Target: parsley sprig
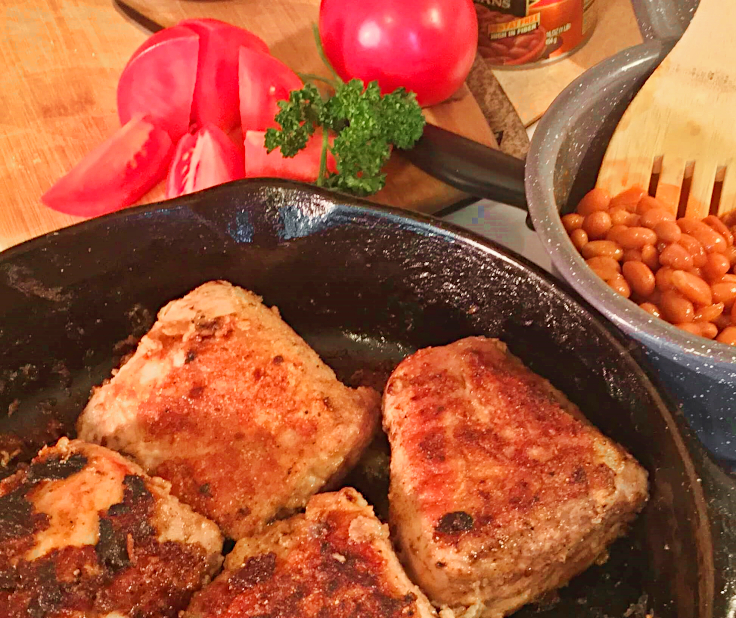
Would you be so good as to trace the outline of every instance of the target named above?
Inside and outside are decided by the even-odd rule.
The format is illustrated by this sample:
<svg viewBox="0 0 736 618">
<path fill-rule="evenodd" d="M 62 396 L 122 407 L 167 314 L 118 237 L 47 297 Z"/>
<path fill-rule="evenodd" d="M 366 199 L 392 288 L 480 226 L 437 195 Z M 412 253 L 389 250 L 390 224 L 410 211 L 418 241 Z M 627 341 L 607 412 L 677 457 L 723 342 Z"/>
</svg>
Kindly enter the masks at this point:
<svg viewBox="0 0 736 618">
<path fill-rule="evenodd" d="M 314 31 L 318 50 L 333 75 L 332 80 L 313 75 L 301 75 L 306 83 L 301 90 L 290 91 L 289 100 L 277 102 L 280 110 L 275 118 L 281 129 L 267 129 L 265 142 L 268 153 L 279 147 L 284 157 L 293 157 L 306 146 L 309 139 L 317 129 L 322 129 L 322 150 L 317 185 L 362 196 L 373 194 L 385 186 L 386 174 L 381 171 L 390 156 L 392 147 L 410 149 L 423 133 L 425 120 L 414 94 L 401 88 L 382 96 L 376 80 L 365 85 L 361 80 L 342 81 L 326 59 L 322 48 L 318 30 L 315 25 Z M 334 89 L 333 95 L 323 97 L 313 81 L 325 82 Z M 335 157 L 337 173 L 327 170 L 328 151 Z M 329 133 L 335 134 L 334 141 L 330 144 Z"/>
</svg>

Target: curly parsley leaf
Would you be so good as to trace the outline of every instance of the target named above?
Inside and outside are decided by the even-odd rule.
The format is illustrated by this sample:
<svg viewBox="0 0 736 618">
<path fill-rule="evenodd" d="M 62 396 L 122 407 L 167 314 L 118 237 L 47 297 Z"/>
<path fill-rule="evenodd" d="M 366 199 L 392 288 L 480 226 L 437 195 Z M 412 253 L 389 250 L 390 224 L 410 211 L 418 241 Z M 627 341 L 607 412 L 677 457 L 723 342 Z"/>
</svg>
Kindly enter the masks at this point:
<svg viewBox="0 0 736 618">
<path fill-rule="evenodd" d="M 317 184 L 361 196 L 373 194 L 385 186 L 386 175 L 381 170 L 390 157 L 392 147 L 408 149 L 422 136 L 425 120 L 414 94 L 402 89 L 382 95 L 377 82 L 370 82 L 366 87 L 361 80 L 353 79 L 348 82 L 336 81 L 334 95 L 324 100 L 315 86 L 309 82 L 300 90 L 291 92 L 288 101 L 279 101 L 280 110 L 275 119 L 281 128 L 266 131 L 266 147 L 269 152 L 280 147 L 283 157 L 293 157 L 300 151 L 318 128 L 335 134 L 332 145 L 324 138 L 321 166 Z M 325 165 L 327 150 L 335 157 L 337 173 L 328 172 Z"/>
<path fill-rule="evenodd" d="M 319 121 L 323 104 L 321 96 L 317 88 L 312 84 L 307 84 L 300 90 L 291 91 L 287 101 L 278 101 L 279 111 L 275 117 L 276 122 L 281 126 L 280 130 L 271 128 L 266 131 L 265 143 L 268 153 L 278 147 L 284 157 L 292 157 L 305 147 L 309 138 L 314 132 Z"/>
</svg>

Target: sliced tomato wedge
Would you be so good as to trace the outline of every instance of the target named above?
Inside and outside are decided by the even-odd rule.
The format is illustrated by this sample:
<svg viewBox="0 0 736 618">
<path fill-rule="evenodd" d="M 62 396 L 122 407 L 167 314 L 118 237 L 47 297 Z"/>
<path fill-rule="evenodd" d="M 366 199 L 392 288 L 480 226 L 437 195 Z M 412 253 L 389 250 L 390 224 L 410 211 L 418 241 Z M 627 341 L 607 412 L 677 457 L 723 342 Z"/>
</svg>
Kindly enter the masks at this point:
<svg viewBox="0 0 736 618">
<path fill-rule="evenodd" d="M 117 95 L 118 114 L 122 125 L 136 116 L 145 115 L 162 128 L 176 141 L 189 130 L 192 104 L 195 90 L 200 42 L 198 35 L 190 28 L 175 26 L 154 34 L 135 52 L 123 71 L 118 84 Z"/>
<path fill-rule="evenodd" d="M 52 209 L 68 214 L 89 217 L 109 213 L 133 204 L 158 183 L 165 175 L 173 150 L 173 145 L 168 133 L 145 118 L 135 116 L 106 141 L 91 152 L 68 173 L 54 184 L 42 197 L 41 201 Z"/>
<path fill-rule="evenodd" d="M 265 54 L 269 53 L 268 47 L 264 41 L 254 34 L 244 29 L 213 19 L 190 19 L 179 23 L 178 26 L 189 28 L 199 36 L 200 45 L 196 87 L 192 107 L 192 120 L 199 126 L 215 124 L 227 132 L 239 123 L 238 88 L 238 74 L 239 52 L 241 48 L 256 50 Z"/>
<path fill-rule="evenodd" d="M 288 66 L 269 55 L 251 49 L 241 48 L 239 54 L 239 66 L 240 116 L 243 131 L 264 131 L 268 128 L 278 126 L 274 119 L 279 110 L 277 100 L 288 99 L 290 90 L 297 90 L 303 88 L 303 82 Z"/>
<path fill-rule="evenodd" d="M 195 134 L 187 134 L 179 141 L 171 164 L 167 181 L 166 194 L 167 199 L 195 192 L 244 177 L 244 169 L 243 150 L 237 147 L 219 127 L 208 124 L 201 128 Z"/>
<path fill-rule="evenodd" d="M 290 158 L 283 157 L 278 148 L 268 153 L 265 147 L 265 131 L 245 131 L 245 178 L 266 177 L 272 177 L 312 182 L 316 181 L 319 173 L 322 144 L 322 134 L 318 131 L 308 140 L 306 148 L 297 153 L 296 157 Z M 327 167 L 331 172 L 336 172 L 336 163 L 334 158 L 328 151 L 327 160 Z"/>
</svg>

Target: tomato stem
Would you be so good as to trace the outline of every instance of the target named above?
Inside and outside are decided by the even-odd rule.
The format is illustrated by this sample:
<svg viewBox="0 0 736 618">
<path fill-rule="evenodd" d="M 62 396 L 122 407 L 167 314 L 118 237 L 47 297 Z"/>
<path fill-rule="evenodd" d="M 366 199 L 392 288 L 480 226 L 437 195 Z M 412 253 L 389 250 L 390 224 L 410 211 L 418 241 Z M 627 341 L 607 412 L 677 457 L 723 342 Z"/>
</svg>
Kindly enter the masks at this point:
<svg viewBox="0 0 736 618">
<path fill-rule="evenodd" d="M 313 24 L 313 32 L 317 49 L 320 56 L 323 62 L 327 67 L 334 77 L 334 81 L 338 84 L 342 84 L 343 81 L 338 75 L 327 58 L 322 44 L 318 26 L 315 24 Z"/>
<path fill-rule="evenodd" d="M 301 73 L 297 72 L 297 75 L 304 81 L 319 81 L 330 85 L 334 90 L 338 84 L 333 80 L 329 79 L 322 76 L 310 73 Z"/>
<path fill-rule="evenodd" d="M 316 182 L 317 186 L 323 186 L 323 182 L 325 178 L 326 174 L 326 167 L 327 153 L 329 145 L 329 138 L 328 131 L 323 127 L 322 138 L 322 148 L 320 160 L 320 165 L 318 177 Z"/>
</svg>

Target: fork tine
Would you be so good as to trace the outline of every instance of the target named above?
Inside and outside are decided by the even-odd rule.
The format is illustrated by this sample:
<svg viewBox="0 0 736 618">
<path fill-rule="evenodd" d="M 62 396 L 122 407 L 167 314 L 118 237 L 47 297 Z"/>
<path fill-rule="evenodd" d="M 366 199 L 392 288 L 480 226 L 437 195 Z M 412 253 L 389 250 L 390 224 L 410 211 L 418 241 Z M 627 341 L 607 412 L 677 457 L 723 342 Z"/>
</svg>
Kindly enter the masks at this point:
<svg viewBox="0 0 736 618">
<path fill-rule="evenodd" d="M 620 160 L 612 164 L 607 165 L 602 168 L 596 183 L 597 187 L 604 189 L 614 196 L 634 186 L 639 186 L 645 189 L 649 187 L 654 159 L 650 157 L 645 156 Z"/>
<path fill-rule="evenodd" d="M 727 165 L 717 215 L 722 216 L 730 212 L 736 211 L 736 159 L 732 159 Z"/>
<path fill-rule="evenodd" d="M 692 218 L 702 219 L 709 215 L 710 208 L 718 165 L 717 161 L 711 159 L 699 158 L 695 164 L 691 187 L 685 212 L 685 216 Z"/>
<path fill-rule="evenodd" d="M 662 161 L 662 167 L 655 197 L 664 202 L 673 214 L 677 214 L 680 195 L 686 165 L 686 161 L 682 158 L 671 156 L 665 156 Z"/>
</svg>

